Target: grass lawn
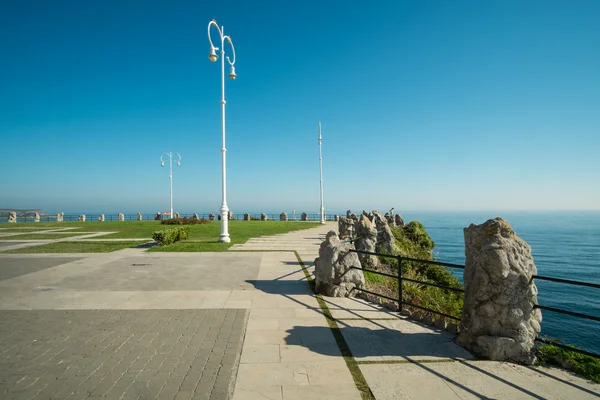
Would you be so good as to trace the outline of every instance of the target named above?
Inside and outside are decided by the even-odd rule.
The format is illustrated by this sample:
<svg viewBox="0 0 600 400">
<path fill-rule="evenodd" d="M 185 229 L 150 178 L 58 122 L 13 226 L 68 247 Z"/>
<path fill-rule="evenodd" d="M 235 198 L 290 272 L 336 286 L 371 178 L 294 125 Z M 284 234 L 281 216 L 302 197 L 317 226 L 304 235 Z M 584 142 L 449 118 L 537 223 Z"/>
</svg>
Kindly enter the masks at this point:
<svg viewBox="0 0 600 400">
<path fill-rule="evenodd" d="M 230 243 L 219 243 L 220 221 L 213 221 L 209 224 L 187 225 L 191 228 L 189 240 L 166 246 L 153 246 L 149 251 L 189 252 L 208 251 L 226 251 L 234 244 L 245 243 L 249 238 L 286 233 L 292 231 L 311 228 L 318 226 L 319 222 L 281 221 L 247 221 L 231 220 L 229 224 L 229 232 L 232 239 Z M 150 240 L 154 231 L 169 229 L 180 225 L 163 225 L 158 221 L 128 221 L 96 222 L 47 222 L 35 223 L 35 227 L 40 229 L 57 228 L 74 228 L 69 231 L 69 235 L 75 236 L 80 232 L 98 232 L 111 231 L 116 232 L 96 238 L 108 239 L 115 238 L 146 238 Z M 62 243 L 24 248 L 20 250 L 6 251 L 1 253 L 6 254 L 13 252 L 26 253 L 61 252 L 105 252 L 130 247 L 132 243 L 112 243 L 89 242 L 85 243 Z M 11 230 L 22 231 L 24 226 L 30 227 L 32 223 L 18 223 L 1 232 L 7 232 Z M 37 234 L 41 239 L 64 237 L 68 237 L 68 235 Z M 28 239 L 35 233 L 26 235 L 10 236 L 10 240 Z M 101 250 L 113 245 L 120 247 L 112 249 Z M 90 250 L 95 247 L 100 247 L 98 251 Z M 86 246 L 86 250 L 77 250 Z"/>
<path fill-rule="evenodd" d="M 118 232 L 109 236 L 104 236 L 101 238 L 147 238 L 151 239 L 151 233 L 166 225 L 161 226 L 160 221 L 124 221 L 104 222 L 92 221 L 90 222 L 46 222 L 34 223 L 20 223 L 12 224 L 10 228 L 0 231 L 4 233 L 9 232 L 14 229 L 22 231 L 22 227 L 33 227 L 41 229 L 55 228 L 73 228 L 67 232 L 77 233 L 78 232 Z"/>
<path fill-rule="evenodd" d="M 165 246 L 155 246 L 148 250 L 151 252 L 161 251 L 174 252 L 201 252 L 206 251 L 210 252 L 227 251 L 232 245 L 245 243 L 249 238 L 264 236 L 287 233 L 293 231 L 311 228 L 318 226 L 319 222 L 307 222 L 289 221 L 285 222 L 277 221 L 239 221 L 229 221 L 229 232 L 231 239 L 231 243 L 219 243 L 218 240 L 220 232 L 220 221 L 215 221 L 214 223 L 202 225 L 191 225 L 190 239 Z M 170 226 L 164 225 L 165 229 Z"/>
<path fill-rule="evenodd" d="M 102 253 L 115 251 L 135 246 L 145 242 L 131 242 L 61 242 L 44 245 L 27 247 L 13 250 L 1 251 L 0 254 L 26 254 L 49 253 Z"/>
<path fill-rule="evenodd" d="M 0 240 L 13 240 L 17 241 L 24 240 L 48 240 L 66 238 L 78 236 L 82 235 L 82 233 L 55 234 L 50 234 L 29 233 L 25 234 L 21 234 L 17 235 L 5 236 L 0 237 Z"/>
</svg>

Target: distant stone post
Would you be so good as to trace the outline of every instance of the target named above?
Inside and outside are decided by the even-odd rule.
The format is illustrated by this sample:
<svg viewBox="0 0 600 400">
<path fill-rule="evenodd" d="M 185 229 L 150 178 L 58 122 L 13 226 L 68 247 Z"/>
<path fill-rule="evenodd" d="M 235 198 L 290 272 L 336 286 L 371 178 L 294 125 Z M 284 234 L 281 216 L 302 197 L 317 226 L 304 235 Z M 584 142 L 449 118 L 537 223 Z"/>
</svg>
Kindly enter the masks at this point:
<svg viewBox="0 0 600 400">
<path fill-rule="evenodd" d="M 395 214 L 394 217 L 395 225 L 398 226 L 404 226 L 405 224 L 403 219 L 400 214 Z"/>
<path fill-rule="evenodd" d="M 251 219 L 251 217 L 249 213 L 245 213 L 243 219 L 245 221 L 250 221 Z"/>
<path fill-rule="evenodd" d="M 233 219 L 233 215 L 232 211 L 229 211 L 228 214 L 228 220 L 232 220 Z"/>
<path fill-rule="evenodd" d="M 85 222 L 86 220 L 86 216 L 87 215 L 83 214 L 79 216 L 78 219 L 79 222 Z"/>
<path fill-rule="evenodd" d="M 122 213 L 118 213 L 118 221 L 124 221 L 124 214 Z"/>
<path fill-rule="evenodd" d="M 305 221 L 309 220 L 307 218 L 307 215 L 304 211 L 301 215 L 301 221 Z"/>
<path fill-rule="evenodd" d="M 280 214 L 280 221 L 288 221 L 288 217 L 287 213 L 284 212 Z"/>
<path fill-rule="evenodd" d="M 159 221 L 162 220 L 162 217 L 160 212 L 157 212 L 155 215 L 154 219 L 155 221 Z"/>
<path fill-rule="evenodd" d="M 210 221 L 214 221 L 215 219 L 215 214 L 211 213 L 210 215 L 209 213 L 209 219 Z"/>
<path fill-rule="evenodd" d="M 64 213 L 63 212 L 59 212 L 56 217 L 56 222 L 63 222 L 64 217 Z"/>
<path fill-rule="evenodd" d="M 262 213 L 260 219 L 261 217 L 261 221 L 266 221 L 268 220 L 268 216 L 264 213 Z"/>
<path fill-rule="evenodd" d="M 354 243 L 357 250 L 372 252 L 376 252 L 377 240 L 377 230 L 375 224 L 371 222 L 367 215 L 361 215 L 359 221 L 354 224 L 356 236 L 358 238 Z M 377 269 L 381 264 L 377 256 L 357 253 L 362 265 L 375 269 Z"/>
<path fill-rule="evenodd" d="M 139 211 L 137 214 L 137 221 L 142 221 L 143 219 L 142 215 Z"/>
<path fill-rule="evenodd" d="M 105 216 L 104 214 L 100 214 L 98 218 L 98 221 L 103 222 L 105 221 Z"/>
<path fill-rule="evenodd" d="M 180 217 L 180 213 L 179 212 L 175 212 L 174 214 L 174 218 L 177 219 L 181 218 Z"/>
<path fill-rule="evenodd" d="M 339 236 L 341 239 L 345 239 L 353 236 L 353 234 L 355 231 L 354 225 L 355 221 L 353 219 L 345 217 L 340 216 L 338 220 L 338 228 Z"/>
<path fill-rule="evenodd" d="M 195 213 L 192 215 L 192 219 L 197 220 L 199 219 L 199 217 L 197 213 Z"/>
<path fill-rule="evenodd" d="M 8 223 L 16 223 L 17 221 L 17 216 L 16 211 L 10 211 L 8 217 Z"/>
<path fill-rule="evenodd" d="M 34 222 L 40 222 L 40 216 L 39 212 L 36 211 L 34 214 Z"/>
<path fill-rule="evenodd" d="M 537 290 L 532 278 L 537 272 L 533 259 L 530 246 L 522 239 L 518 237 L 507 222 L 499 217 L 478 225 L 472 224 L 464 230 L 466 260 L 464 274 L 465 294 L 460 333 L 457 340 L 459 344 L 479 355 L 494 360 L 507 360 L 529 364 L 535 362 L 534 347 L 534 340 L 541 329 L 540 324 L 542 320 L 541 310 L 533 308 L 537 303 Z"/>
<path fill-rule="evenodd" d="M 334 217 L 334 221 L 336 221 L 336 223 L 339 219 L 339 215 L 335 215 Z"/>
</svg>

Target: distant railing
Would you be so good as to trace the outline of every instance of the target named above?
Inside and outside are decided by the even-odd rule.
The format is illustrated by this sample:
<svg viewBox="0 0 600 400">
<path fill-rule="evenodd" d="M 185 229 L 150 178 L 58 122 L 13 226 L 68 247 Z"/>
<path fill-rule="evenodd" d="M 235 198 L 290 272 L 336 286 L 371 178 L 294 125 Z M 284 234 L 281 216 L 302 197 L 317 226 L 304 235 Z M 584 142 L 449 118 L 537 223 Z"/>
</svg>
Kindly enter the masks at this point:
<svg viewBox="0 0 600 400">
<path fill-rule="evenodd" d="M 377 275 L 384 276 L 398 280 L 398 289 L 399 295 L 397 299 L 364 289 L 356 288 L 353 289 L 384 298 L 398 303 L 399 312 L 402 312 L 404 305 L 420 309 L 455 320 L 460 321 L 459 317 L 451 315 L 435 310 L 408 302 L 403 299 L 403 281 L 407 281 L 448 290 L 465 293 L 463 289 L 416 280 L 409 278 L 403 277 L 403 262 L 417 262 L 465 270 L 463 265 L 411 258 L 357 250 L 350 250 L 351 252 L 381 257 L 397 259 L 398 269 L 397 275 L 389 274 L 365 268 L 361 268 L 353 266 L 351 269 L 363 270 Z M 596 321 L 600 321 L 600 317 L 566 310 L 553 307 L 544 306 L 537 304 L 534 308 L 548 311 Z M 536 279 L 549 281 L 566 284 L 596 288 L 600 289 L 600 284 L 570 280 L 545 276 L 535 275 L 531 279 Z M 554 341 L 538 337 L 536 337 L 535 341 L 556 346 L 565 349 L 600 359 L 600 354 L 580 349 Z M 348 241 L 353 241 L 357 238 L 353 238 Z"/>
<path fill-rule="evenodd" d="M 56 222 L 57 215 L 41 215 L 39 222 Z M 33 216 L 17 216 L 17 223 L 28 222 L 36 222 Z M 77 222 L 80 215 L 63 215 L 63 222 Z M 86 222 L 98 222 L 98 219 L 101 214 L 86 214 Z M 112 221 L 118 221 L 118 214 L 104 214 L 104 220 L 109 222 Z M 307 221 L 320 221 L 320 213 L 307 214 Z M 137 220 L 137 213 L 135 214 L 124 214 L 124 221 L 133 221 Z M 280 221 L 280 214 L 266 214 L 269 220 Z M 154 220 L 156 214 L 142 214 L 142 220 Z M 301 221 L 301 214 L 296 214 L 295 219 L 293 215 L 288 215 L 288 221 Z M 244 220 L 244 213 L 232 214 L 232 219 L 237 220 Z M 325 221 L 334 221 L 336 214 L 325 214 Z M 254 214 L 250 214 L 253 220 L 261 220 L 261 212 Z M 198 213 L 198 218 L 209 219 L 210 213 Z M 181 213 L 179 217 L 192 217 L 194 213 Z M 9 219 L 6 217 L 0 217 L 0 223 L 6 223 Z M 214 213 L 216 221 L 219 218 L 219 213 Z M 170 218 L 166 215 L 163 215 L 162 219 Z"/>
</svg>

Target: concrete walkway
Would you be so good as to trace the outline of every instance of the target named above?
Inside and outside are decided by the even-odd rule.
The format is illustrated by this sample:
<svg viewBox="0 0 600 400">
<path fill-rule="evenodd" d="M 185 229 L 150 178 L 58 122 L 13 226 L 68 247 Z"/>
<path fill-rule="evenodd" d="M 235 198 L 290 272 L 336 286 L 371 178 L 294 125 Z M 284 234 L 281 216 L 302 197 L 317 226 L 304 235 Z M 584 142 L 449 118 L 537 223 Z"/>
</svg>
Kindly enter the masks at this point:
<svg viewBox="0 0 600 400">
<path fill-rule="evenodd" d="M 360 399 L 361 395 L 354 381 L 365 380 L 369 388 L 362 398 L 391 399 L 459 399 L 482 398 L 505 399 L 567 399 L 600 398 L 600 386 L 560 369 L 522 366 L 509 363 L 475 360 L 471 354 L 454 343 L 454 335 L 407 319 L 387 310 L 358 299 L 344 298 L 323 298 L 351 353 L 351 363 L 346 363 L 319 304 L 309 289 L 308 283 L 292 252 L 276 252 L 263 255 L 255 293 L 248 293 L 246 299 L 252 300 L 247 333 L 245 338 L 234 399 Z M 233 246 L 231 250 L 273 251 L 282 250 L 296 250 L 304 264 L 312 271 L 314 258 L 318 257 L 318 248 L 328 230 L 337 230 L 334 222 L 321 227 L 267 238 L 250 239 L 246 244 Z M 354 363 L 361 371 L 353 377 L 348 366 Z"/>
</svg>

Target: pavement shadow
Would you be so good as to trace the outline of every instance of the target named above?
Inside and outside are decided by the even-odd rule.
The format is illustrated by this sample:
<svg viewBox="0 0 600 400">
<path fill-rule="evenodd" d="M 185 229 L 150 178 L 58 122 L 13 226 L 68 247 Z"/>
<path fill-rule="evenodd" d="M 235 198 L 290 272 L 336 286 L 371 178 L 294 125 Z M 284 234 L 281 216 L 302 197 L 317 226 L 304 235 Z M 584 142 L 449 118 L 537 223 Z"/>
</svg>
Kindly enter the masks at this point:
<svg viewBox="0 0 600 400">
<path fill-rule="evenodd" d="M 393 329 L 375 330 L 364 327 L 345 326 L 338 328 L 348 345 L 352 354 L 356 359 L 385 356 L 402 357 L 409 360 L 415 357 L 432 357 L 444 359 L 458 359 L 470 355 L 461 348 L 456 346 L 451 340 L 445 341 L 441 334 L 431 333 L 404 333 Z M 332 338 L 332 329 L 328 327 L 310 326 L 295 326 L 285 332 L 289 335 L 285 338 L 286 344 L 301 344 L 312 352 L 325 355 L 339 355 L 339 348 L 329 341 L 332 345 L 324 346 L 322 341 L 315 340 L 315 338 Z"/>
<path fill-rule="evenodd" d="M 246 280 L 246 282 L 252 284 L 257 289 L 269 294 L 278 294 L 286 297 L 290 295 L 296 295 L 307 294 L 312 295 L 313 293 L 305 277 L 298 280 Z M 306 306 L 303 302 L 297 302 L 302 306 Z M 289 298 L 292 300 L 297 301 L 291 298 Z"/>
</svg>

